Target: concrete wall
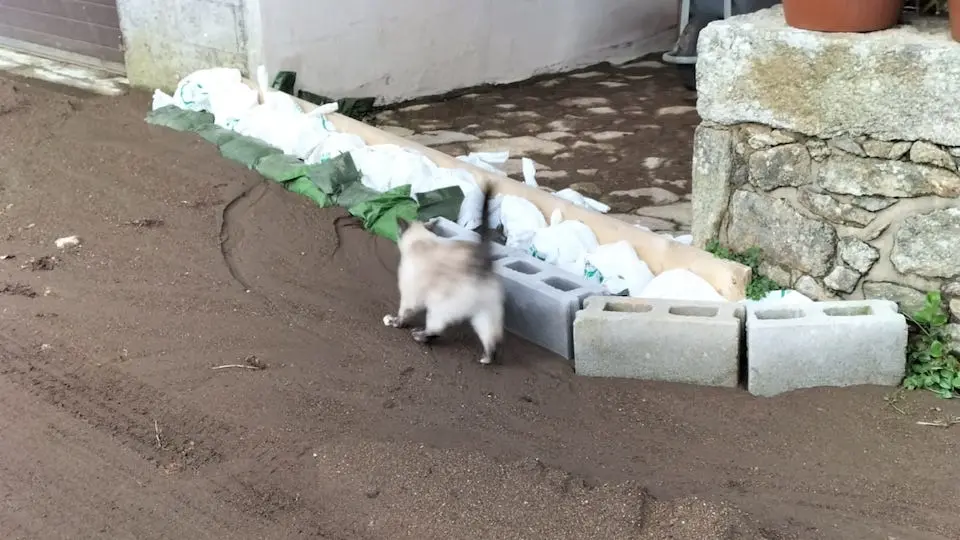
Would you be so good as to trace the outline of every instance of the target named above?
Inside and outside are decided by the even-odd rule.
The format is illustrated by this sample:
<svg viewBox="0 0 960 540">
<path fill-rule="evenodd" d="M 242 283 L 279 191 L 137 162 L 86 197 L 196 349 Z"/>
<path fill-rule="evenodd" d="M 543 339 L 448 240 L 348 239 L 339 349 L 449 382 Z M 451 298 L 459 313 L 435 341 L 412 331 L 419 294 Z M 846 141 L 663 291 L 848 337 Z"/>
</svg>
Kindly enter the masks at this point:
<svg viewBox="0 0 960 540">
<path fill-rule="evenodd" d="M 465 2 L 446 0 L 354 0 L 348 3 L 337 0 L 118 0 L 128 77 L 135 86 L 170 90 L 185 75 L 197 69 L 219 66 L 236 67 L 250 73 L 263 61 L 270 72 L 296 70 L 300 87 L 329 95 L 372 95 L 391 101 L 438 93 L 489 82 L 498 83 L 521 80 L 540 73 L 560 71 L 602 61 L 631 58 L 647 52 L 669 49 L 676 38 L 678 0 L 484 0 Z"/>
<path fill-rule="evenodd" d="M 183 76 L 198 69 L 213 67 L 237 67 L 246 71 L 251 62 L 258 62 L 260 53 L 260 0 L 117 0 L 121 29 L 123 34 L 127 75 L 132 85 L 172 90 Z"/>
<path fill-rule="evenodd" d="M 337 96 L 377 96 L 389 101 L 438 93 L 489 82 L 500 83 L 521 80 L 540 73 L 563 70 L 611 59 L 634 57 L 647 52 L 669 49 L 676 38 L 678 0 L 487 0 L 465 1 L 441 0 L 355 0 L 348 2 L 329 0 L 273 0 L 261 2 L 263 57 L 271 73 L 281 69 L 297 71 L 299 84 L 310 91 Z"/>
</svg>

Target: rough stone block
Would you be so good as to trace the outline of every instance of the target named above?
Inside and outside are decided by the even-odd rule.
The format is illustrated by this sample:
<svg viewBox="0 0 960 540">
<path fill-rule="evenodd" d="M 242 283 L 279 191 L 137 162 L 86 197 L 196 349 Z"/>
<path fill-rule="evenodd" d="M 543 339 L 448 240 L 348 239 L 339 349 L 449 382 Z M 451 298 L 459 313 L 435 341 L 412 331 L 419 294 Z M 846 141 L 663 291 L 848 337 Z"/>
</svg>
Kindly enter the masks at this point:
<svg viewBox="0 0 960 540">
<path fill-rule="evenodd" d="M 806 217 L 782 199 L 746 191 L 738 190 L 731 196 L 725 240 L 728 246 L 737 251 L 744 251 L 755 246 L 761 248 L 768 262 L 820 277 L 826 275 L 831 269 L 831 263 L 835 259 L 837 236 L 834 228 L 825 223 Z"/>
<path fill-rule="evenodd" d="M 704 121 L 722 124 L 757 123 L 828 139 L 840 135 L 869 135 L 875 139 L 894 141 L 924 141 L 951 146 L 960 146 L 960 94 L 956 90 L 956 81 L 960 79 L 960 49 L 952 39 L 946 22 L 924 21 L 925 29 L 906 25 L 885 31 L 859 34 L 810 32 L 786 26 L 781 5 L 709 24 L 699 35 L 697 66 L 698 113 Z"/>
<path fill-rule="evenodd" d="M 584 299 L 590 296 L 601 296 L 608 293 L 599 285 L 565 271 L 518 250 L 494 243 L 492 247 L 496 272 L 503 280 L 506 298 L 505 313 L 505 326 L 508 330 L 569 360 L 574 358 L 572 328 L 574 318 Z M 437 218 L 434 230 L 440 237 L 479 242 L 479 235 L 445 218 Z"/>
<path fill-rule="evenodd" d="M 695 246 L 702 248 L 709 242 L 719 236 L 722 221 L 728 206 L 732 188 L 732 183 L 739 161 L 734 148 L 735 137 L 730 131 L 701 125 L 696 128 L 693 148 L 692 171 L 692 220 L 691 231 Z"/>
<path fill-rule="evenodd" d="M 746 323 L 748 375 L 748 389 L 752 394 L 766 397 L 797 389 L 820 387 L 842 387 L 866 384 L 894 386 L 901 382 L 905 374 L 908 329 L 906 320 L 894 302 L 883 300 L 860 300 L 810 303 L 797 305 L 761 307 L 748 306 Z"/>
<path fill-rule="evenodd" d="M 744 310 L 741 304 L 722 302 L 693 302 L 615 297 L 587 298 L 585 309 L 577 314 L 574 324 L 575 370 L 579 375 L 633 378 L 727 387 L 734 387 L 738 384 L 739 358 Z"/>
</svg>

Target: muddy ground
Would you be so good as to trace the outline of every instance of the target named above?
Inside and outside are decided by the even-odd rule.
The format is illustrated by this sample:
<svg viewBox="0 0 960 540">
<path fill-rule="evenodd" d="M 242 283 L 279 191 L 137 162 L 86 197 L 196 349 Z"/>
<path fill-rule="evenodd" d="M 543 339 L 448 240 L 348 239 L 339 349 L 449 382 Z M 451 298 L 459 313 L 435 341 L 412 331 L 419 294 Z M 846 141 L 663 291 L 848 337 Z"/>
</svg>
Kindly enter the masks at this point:
<svg viewBox="0 0 960 540">
<path fill-rule="evenodd" d="M 480 366 L 478 346 L 464 330 L 427 349 L 380 321 L 395 307 L 395 246 L 335 220 L 343 211 L 317 208 L 219 156 L 215 148 L 201 139 L 143 123 L 150 96 L 139 92 L 120 99 L 91 97 L 26 81 L 0 78 L 0 386 L 0 537 L 7 539 L 92 538 L 569 539 L 945 539 L 958 537 L 958 431 L 915 425 L 916 420 L 958 413 L 957 405 L 914 393 L 890 405 L 886 388 L 819 389 L 759 400 L 741 391 L 576 377 L 568 363 L 518 339 L 508 340 L 504 365 Z M 54 240 L 78 234 L 81 246 L 59 251 Z"/>
</svg>

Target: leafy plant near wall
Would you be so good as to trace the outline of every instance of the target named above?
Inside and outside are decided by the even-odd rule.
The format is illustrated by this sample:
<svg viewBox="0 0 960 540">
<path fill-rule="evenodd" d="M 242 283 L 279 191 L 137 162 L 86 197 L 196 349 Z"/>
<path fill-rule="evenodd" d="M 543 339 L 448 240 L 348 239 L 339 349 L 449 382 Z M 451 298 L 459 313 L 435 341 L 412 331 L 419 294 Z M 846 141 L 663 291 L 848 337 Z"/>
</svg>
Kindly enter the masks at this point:
<svg viewBox="0 0 960 540">
<path fill-rule="evenodd" d="M 952 348 L 951 339 L 947 329 L 949 315 L 943 305 L 940 293 L 935 291 L 927 292 L 924 308 L 907 318 L 912 324 L 908 353 L 907 375 L 902 386 L 907 389 L 928 389 L 943 398 L 951 398 L 960 393 L 960 361 Z"/>
<path fill-rule="evenodd" d="M 707 243 L 705 250 L 719 258 L 737 262 L 751 268 L 752 272 L 752 278 L 746 289 L 747 298 L 757 300 L 764 298 L 769 292 L 782 289 L 782 286 L 759 271 L 759 267 L 763 260 L 763 254 L 761 248 L 754 246 L 742 252 L 735 252 L 721 245 L 718 239 L 714 239 Z"/>
</svg>

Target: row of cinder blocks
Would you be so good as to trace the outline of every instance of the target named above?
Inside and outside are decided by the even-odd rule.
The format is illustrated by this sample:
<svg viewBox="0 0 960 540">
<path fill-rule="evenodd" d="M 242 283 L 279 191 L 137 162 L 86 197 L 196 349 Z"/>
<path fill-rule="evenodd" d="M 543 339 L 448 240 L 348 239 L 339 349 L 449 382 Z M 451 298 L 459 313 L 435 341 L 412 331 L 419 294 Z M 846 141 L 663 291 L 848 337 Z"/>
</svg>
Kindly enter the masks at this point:
<svg viewBox="0 0 960 540">
<path fill-rule="evenodd" d="M 824 386 L 842 387 L 863 384 L 898 385 L 905 373 L 908 324 L 894 302 L 878 300 L 823 302 L 765 307 L 734 304 L 640 299 L 608 296 L 588 298 L 574 323 L 575 364 L 578 375 L 624 377 L 730 387 L 738 386 L 742 357 L 746 360 L 747 389 L 754 395 L 771 396 L 791 390 Z"/>
<path fill-rule="evenodd" d="M 506 295 L 505 316 L 505 326 L 508 330 L 569 360 L 574 358 L 573 320 L 587 297 L 607 294 L 602 287 L 583 278 L 562 270 L 523 252 L 500 244 L 492 243 L 495 271 L 502 279 Z M 438 236 L 457 240 L 478 241 L 480 235 L 444 218 L 439 218 L 434 221 L 433 230 Z"/>
</svg>

